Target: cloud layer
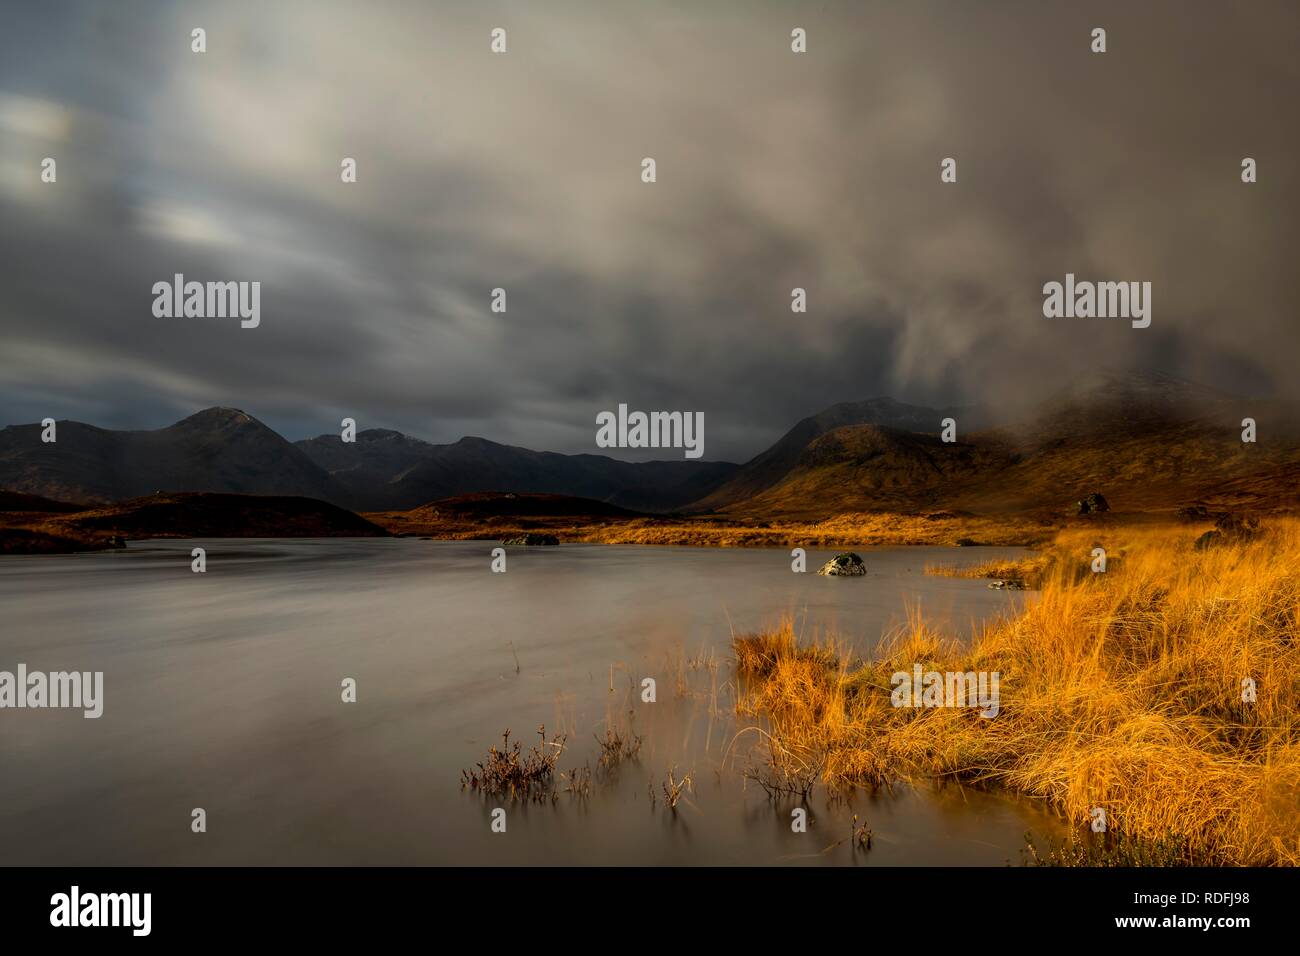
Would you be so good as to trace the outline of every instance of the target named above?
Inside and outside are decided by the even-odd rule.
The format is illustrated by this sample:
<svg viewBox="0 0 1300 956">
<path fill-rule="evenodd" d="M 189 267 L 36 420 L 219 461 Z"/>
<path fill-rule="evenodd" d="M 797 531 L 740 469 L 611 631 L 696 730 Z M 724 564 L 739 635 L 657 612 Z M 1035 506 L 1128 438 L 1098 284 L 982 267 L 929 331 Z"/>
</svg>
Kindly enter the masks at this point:
<svg viewBox="0 0 1300 956">
<path fill-rule="evenodd" d="M 748 458 L 801 417 L 834 402 L 888 394 L 913 401 L 1028 403 L 1095 365 L 1158 369 L 1248 394 L 1298 396 L 1296 103 L 1300 80 L 1292 46 L 1300 18 L 1292 4 L 1116 4 L 1084 11 L 1065 4 L 523 3 L 197 3 L 183 6 L 46 4 L 13 14 L 0 38 L 1 404 L 6 422 L 68 417 L 122 427 L 156 427 L 209 404 L 240 406 L 294 437 L 335 430 L 342 416 L 444 442 L 468 434 L 558 451 L 594 451 L 595 413 L 618 405 L 706 412 L 707 457 Z M 1043 318 L 1041 285 L 1064 276 L 1153 282 L 1153 325 Z M 150 286 L 178 272 L 195 279 L 262 281 L 262 325 L 152 317 Z M 58 159 L 58 184 L 38 181 L 42 157 Z M 1243 156 L 1259 160 L 1259 183 L 1239 182 Z M 507 28 L 509 53 L 490 53 L 489 30 Z M 792 287 L 808 289 L 809 313 L 790 313 Z M 1092 27 L 1108 29 L 1108 53 L 1089 52 Z M 808 30 L 808 54 L 790 53 L 792 27 Z M 358 183 L 339 182 L 342 157 L 357 158 Z M 940 183 L 939 161 L 957 158 L 958 183 Z M 190 53 L 191 28 L 207 30 L 208 53 Z M 507 289 L 507 313 L 488 310 L 491 288 Z M 656 158 L 658 183 L 639 181 L 644 156 Z"/>
</svg>

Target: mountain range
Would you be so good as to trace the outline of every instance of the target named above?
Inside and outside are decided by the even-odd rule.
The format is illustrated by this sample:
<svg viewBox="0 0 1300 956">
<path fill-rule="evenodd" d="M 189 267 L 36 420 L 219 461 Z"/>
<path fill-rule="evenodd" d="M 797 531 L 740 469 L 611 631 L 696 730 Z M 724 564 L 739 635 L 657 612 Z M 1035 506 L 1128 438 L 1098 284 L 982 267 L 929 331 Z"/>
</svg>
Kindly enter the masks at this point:
<svg viewBox="0 0 1300 956">
<path fill-rule="evenodd" d="M 451 496 L 484 491 L 544 492 L 589 498 L 640 511 L 669 512 L 703 497 L 737 469 L 732 463 L 700 461 L 626 462 L 595 454 L 565 455 L 508 446 L 472 436 L 440 446 L 385 429 L 361 430 L 352 444 L 333 434 L 292 443 L 241 409 L 211 407 L 170 426 L 148 431 L 116 431 L 72 421 L 56 422 L 55 442 L 42 443 L 40 424 L 15 425 L 0 430 L 0 489 L 49 499 L 97 504 L 136 498 L 156 493 L 207 492 L 300 496 L 317 499 L 356 511 L 402 510 Z"/>
<path fill-rule="evenodd" d="M 331 434 L 291 443 L 243 410 L 210 407 L 164 429 L 118 432 L 72 421 L 58 422 L 56 443 L 42 443 L 40 425 L 16 425 L 0 430 L 0 490 L 62 501 L 102 503 L 164 492 L 213 492 L 312 497 L 355 511 L 407 510 L 439 499 L 488 491 L 571 495 L 641 512 L 683 512 L 811 518 L 850 511 L 903 511 L 937 507 L 987 513 L 1063 508 L 1092 491 L 1102 491 L 1114 507 L 1136 510 L 1170 509 L 1193 503 L 1255 508 L 1295 507 L 1300 498 L 1300 412 L 1294 403 L 1247 401 L 1170 376 L 1102 373 L 1074 383 L 1027 415 L 996 414 L 979 407 L 935 409 L 882 398 L 836 405 L 797 423 L 772 446 L 742 465 L 703 461 L 626 462 L 600 455 L 544 453 L 469 436 L 451 444 L 433 444 L 387 429 L 362 430 L 350 444 Z M 1242 419 L 1255 420 L 1259 440 L 1242 442 Z M 956 441 L 941 440 L 942 420 L 955 421 Z"/>
</svg>

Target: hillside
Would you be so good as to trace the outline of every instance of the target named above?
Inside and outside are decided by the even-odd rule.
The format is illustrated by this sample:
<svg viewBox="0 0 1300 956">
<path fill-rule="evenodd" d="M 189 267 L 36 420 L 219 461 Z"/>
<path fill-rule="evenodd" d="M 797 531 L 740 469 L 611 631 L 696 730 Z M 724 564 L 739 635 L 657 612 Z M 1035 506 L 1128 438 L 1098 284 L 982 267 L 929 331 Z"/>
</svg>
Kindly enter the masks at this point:
<svg viewBox="0 0 1300 956">
<path fill-rule="evenodd" d="M 987 413 L 980 409 L 945 408 L 938 409 L 901 403 L 887 396 L 860 402 L 840 403 L 802 420 L 770 447 L 737 469 L 735 473 L 717 488 L 689 506 L 692 511 L 724 510 L 750 501 L 786 479 L 798 465 L 806 450 L 823 435 L 846 426 L 864 425 L 877 426 L 898 432 L 938 434 L 942 419 L 951 416 L 963 421 L 963 427 L 977 428 L 987 424 Z"/>
<path fill-rule="evenodd" d="M 958 433 L 957 443 L 943 444 L 936 435 L 872 426 L 842 426 L 808 443 L 790 468 L 764 491 L 720 509 L 720 513 L 811 518 L 849 511 L 910 511 L 941 507 L 983 514 L 1041 511 L 1060 514 L 1090 492 L 1101 491 L 1115 510 L 1166 512 L 1197 503 L 1219 510 L 1283 510 L 1300 506 L 1300 410 L 1288 403 L 1243 401 L 1181 380 L 1156 375 L 1121 378 L 1103 373 L 1065 388 L 1034 416 L 1000 428 Z M 1258 442 L 1242 443 L 1240 421 L 1249 415 L 1259 423 Z"/>
<path fill-rule="evenodd" d="M 85 505 L 76 504 L 54 500 L 34 495 L 0 489 L 0 512 L 25 512 L 64 513 L 79 511 L 85 509 Z"/>
<path fill-rule="evenodd" d="M 995 436 L 948 444 L 933 435 L 871 425 L 850 425 L 822 434 L 805 447 L 789 471 L 768 489 L 728 510 L 757 514 L 810 517 L 854 511 L 903 511 L 953 506 L 952 495 L 973 480 L 1006 469 L 1015 461 L 1015 453 Z"/>
</svg>

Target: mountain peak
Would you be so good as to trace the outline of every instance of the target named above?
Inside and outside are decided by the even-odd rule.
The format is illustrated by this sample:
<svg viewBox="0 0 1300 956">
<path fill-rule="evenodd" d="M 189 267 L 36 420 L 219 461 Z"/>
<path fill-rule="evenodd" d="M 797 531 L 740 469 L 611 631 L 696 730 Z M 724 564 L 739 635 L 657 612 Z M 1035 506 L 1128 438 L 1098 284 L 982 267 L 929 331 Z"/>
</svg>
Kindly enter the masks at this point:
<svg viewBox="0 0 1300 956">
<path fill-rule="evenodd" d="M 161 492 L 212 492 L 242 494 L 289 494 L 325 500 L 340 500 L 347 496 L 330 476 L 269 427 L 241 409 L 212 406 L 167 427 L 150 430 L 84 430 L 76 425 L 65 437 L 61 426 L 58 443 L 40 443 L 17 434 L 0 439 L 0 484 L 17 491 L 60 500 L 95 501 L 128 499 Z"/>
<path fill-rule="evenodd" d="M 187 425 L 211 427 L 229 424 L 240 425 L 252 423 L 263 424 L 242 410 L 230 407 L 214 406 L 198 412 L 176 423 L 178 425 Z"/>
</svg>

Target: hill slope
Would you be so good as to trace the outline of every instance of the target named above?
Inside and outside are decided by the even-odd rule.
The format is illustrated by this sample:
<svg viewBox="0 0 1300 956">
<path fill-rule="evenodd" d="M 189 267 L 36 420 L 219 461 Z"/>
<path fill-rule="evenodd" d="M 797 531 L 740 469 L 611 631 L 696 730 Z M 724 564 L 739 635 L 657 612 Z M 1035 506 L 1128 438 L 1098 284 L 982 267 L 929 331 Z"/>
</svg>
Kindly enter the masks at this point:
<svg viewBox="0 0 1300 956">
<path fill-rule="evenodd" d="M 34 495 L 0 489 L 0 512 L 9 512 L 66 513 L 84 510 L 84 505 L 58 501 Z"/>
<path fill-rule="evenodd" d="M 773 445 L 740 467 L 735 474 L 713 491 L 690 505 L 692 511 L 725 510 L 752 500 L 785 479 L 799 464 L 801 458 L 812 443 L 827 433 L 846 426 L 865 425 L 878 426 L 899 432 L 940 433 L 942 419 L 952 416 L 969 428 L 982 427 L 986 422 L 986 412 L 973 408 L 936 409 L 902 403 L 886 396 L 860 402 L 840 403 L 800 421 Z"/>
</svg>

